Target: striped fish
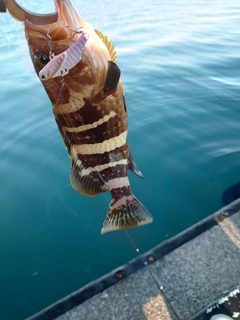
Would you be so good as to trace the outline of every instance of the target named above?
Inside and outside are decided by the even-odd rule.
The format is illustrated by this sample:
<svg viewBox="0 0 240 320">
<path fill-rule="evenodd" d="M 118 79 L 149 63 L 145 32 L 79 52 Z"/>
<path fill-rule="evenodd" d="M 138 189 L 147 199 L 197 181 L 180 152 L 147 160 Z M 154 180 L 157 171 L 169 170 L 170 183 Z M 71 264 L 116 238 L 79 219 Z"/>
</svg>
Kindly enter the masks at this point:
<svg viewBox="0 0 240 320">
<path fill-rule="evenodd" d="M 116 64 L 116 52 L 110 40 L 100 32 L 95 30 L 81 18 L 70 0 L 55 0 L 55 4 L 58 15 L 57 21 L 39 25 L 31 21 L 31 17 L 25 21 L 25 32 L 29 47 L 30 53 L 36 72 L 41 75 L 42 83 L 53 105 L 53 112 L 60 132 L 68 152 L 71 162 L 71 170 L 70 179 L 72 187 L 83 195 L 94 196 L 107 190 L 111 191 L 112 199 L 102 228 L 101 233 L 140 226 L 152 222 L 152 218 L 147 210 L 132 193 L 129 182 L 127 171 L 131 170 L 142 178 L 141 173 L 134 162 L 127 140 L 128 127 L 127 120 L 127 112 L 123 89 L 120 77 L 120 70 Z M 68 67 L 63 73 L 66 53 L 71 57 L 71 49 L 82 35 L 78 30 L 82 30 L 89 36 L 79 52 L 79 61 L 74 60 L 74 66 Z M 44 72 L 54 67 L 55 69 L 49 73 Z M 54 64 L 59 61 L 59 68 Z M 55 59 L 57 55 L 64 58 Z"/>
</svg>

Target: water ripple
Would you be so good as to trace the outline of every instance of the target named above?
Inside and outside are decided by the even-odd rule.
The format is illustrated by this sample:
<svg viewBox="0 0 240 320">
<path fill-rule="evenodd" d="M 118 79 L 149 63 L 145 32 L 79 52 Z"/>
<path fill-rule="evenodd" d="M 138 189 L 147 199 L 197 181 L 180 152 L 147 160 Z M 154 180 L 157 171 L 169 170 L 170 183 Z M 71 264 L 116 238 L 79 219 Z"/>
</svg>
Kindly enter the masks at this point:
<svg viewBox="0 0 240 320">
<path fill-rule="evenodd" d="M 172 236 L 220 208 L 222 191 L 239 180 L 240 162 L 239 124 L 240 120 L 240 100 L 239 55 L 240 49 L 239 22 L 240 6 L 239 1 L 215 1 L 156 0 L 131 2 L 123 0 L 117 2 L 97 0 L 93 2 L 75 2 L 82 16 L 96 28 L 108 35 L 115 45 L 127 102 L 129 126 L 129 139 L 134 158 L 146 178 L 140 183 L 136 176 L 130 175 L 132 189 L 154 216 L 154 224 L 128 232 L 144 252 L 164 240 L 166 234 Z M 9 266 L 19 266 L 19 261 L 23 261 L 24 267 L 16 269 L 12 267 L 13 283 L 5 283 L 5 299 L 2 304 L 7 306 L 14 300 L 18 301 L 20 295 L 13 296 L 16 281 L 21 289 L 21 310 L 6 317 L 8 319 L 27 318 L 29 307 L 26 296 L 31 290 L 36 301 L 42 301 L 43 294 L 47 305 L 132 258 L 136 255 L 129 246 L 129 242 L 121 232 L 100 237 L 99 231 L 110 200 L 102 195 L 93 200 L 80 196 L 69 187 L 69 160 L 53 117 L 49 100 L 31 65 L 22 25 L 7 14 L 1 16 L 0 61 L 1 65 L 0 88 L 1 92 L 0 125 L 1 152 L 0 163 L 1 178 L 3 182 L 0 195 L 1 212 L 0 217 L 1 237 L 5 240 L 0 250 L 6 264 L 2 269 L 2 274 L 9 272 Z M 53 12 L 53 1 L 33 2 L 19 0 L 27 9 L 38 12 Z M 32 277 L 26 275 L 26 269 L 30 269 L 29 275 L 33 274 L 33 268 L 42 266 L 43 256 L 45 260 L 42 270 L 45 275 L 32 291 Z M 60 286 L 58 278 L 69 278 L 69 286 Z M 72 273 L 72 265 L 76 265 L 76 271 Z M 46 307 L 36 303 L 35 308 Z M 91 272 L 84 270 L 86 264 Z M 17 309 L 10 306 L 6 310 Z M 59 284 L 59 290 L 54 289 Z"/>
</svg>

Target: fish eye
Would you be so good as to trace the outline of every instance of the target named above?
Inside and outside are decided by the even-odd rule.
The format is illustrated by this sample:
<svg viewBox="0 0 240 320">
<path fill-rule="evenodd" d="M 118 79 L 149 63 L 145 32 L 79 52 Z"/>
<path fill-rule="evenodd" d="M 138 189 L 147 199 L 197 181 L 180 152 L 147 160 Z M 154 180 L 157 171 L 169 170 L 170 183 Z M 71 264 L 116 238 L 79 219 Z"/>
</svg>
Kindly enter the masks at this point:
<svg viewBox="0 0 240 320">
<path fill-rule="evenodd" d="M 37 60 L 38 64 L 41 68 L 45 66 L 49 61 L 49 59 L 47 55 L 43 53 L 40 53 Z"/>
</svg>

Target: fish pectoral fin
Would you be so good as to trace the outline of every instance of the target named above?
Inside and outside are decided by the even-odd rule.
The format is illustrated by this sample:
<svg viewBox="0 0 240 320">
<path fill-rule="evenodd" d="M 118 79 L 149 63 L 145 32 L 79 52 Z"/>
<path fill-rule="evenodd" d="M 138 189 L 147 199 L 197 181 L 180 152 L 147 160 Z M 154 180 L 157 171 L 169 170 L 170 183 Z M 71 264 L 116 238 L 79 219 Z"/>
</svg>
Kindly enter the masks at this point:
<svg viewBox="0 0 240 320">
<path fill-rule="evenodd" d="M 109 93 L 114 91 L 117 87 L 120 77 L 120 70 L 117 65 L 113 62 L 112 61 L 108 61 L 108 71 L 104 87 L 103 89 L 105 93 Z"/>
<path fill-rule="evenodd" d="M 84 195 L 92 197 L 107 190 L 105 186 L 103 185 L 105 184 L 103 180 L 100 175 L 96 172 L 92 172 L 86 175 L 81 175 L 83 168 L 82 170 L 75 164 L 74 164 L 71 171 L 70 177 L 70 181 L 73 188 L 78 192 Z"/>
<path fill-rule="evenodd" d="M 117 58 L 117 56 L 115 48 L 112 43 L 110 39 L 105 35 L 99 31 L 95 29 L 94 32 L 95 30 L 95 32 L 99 37 L 105 45 L 108 51 L 112 61 L 115 62 Z"/>
<path fill-rule="evenodd" d="M 108 61 L 108 69 L 106 78 L 104 86 L 98 93 L 97 95 L 93 97 L 90 101 L 90 103 L 95 104 L 97 104 L 104 100 L 107 97 L 112 94 L 117 90 L 120 77 L 120 70 L 117 65 L 113 62 L 112 61 Z"/>
<path fill-rule="evenodd" d="M 132 228 L 140 226 L 151 223 L 153 219 L 151 215 L 148 211 L 137 198 L 133 195 L 127 197 L 123 197 L 115 203 L 111 202 L 107 215 L 102 227 L 101 234 L 107 233 L 107 232 Z M 120 204 L 116 207 L 117 202 Z"/>
</svg>

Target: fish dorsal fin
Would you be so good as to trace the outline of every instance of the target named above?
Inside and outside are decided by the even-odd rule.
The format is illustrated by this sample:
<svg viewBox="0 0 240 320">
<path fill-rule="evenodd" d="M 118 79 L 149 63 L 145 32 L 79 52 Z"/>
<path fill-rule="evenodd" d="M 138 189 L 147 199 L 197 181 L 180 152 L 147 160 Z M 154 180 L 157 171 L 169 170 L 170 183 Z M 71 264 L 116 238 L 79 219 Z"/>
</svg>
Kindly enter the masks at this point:
<svg viewBox="0 0 240 320">
<path fill-rule="evenodd" d="M 117 58 L 117 56 L 115 48 L 112 43 L 110 39 L 105 35 L 99 31 L 95 29 L 96 30 L 94 30 L 99 37 L 105 45 L 107 48 L 112 61 L 115 62 Z"/>
</svg>

